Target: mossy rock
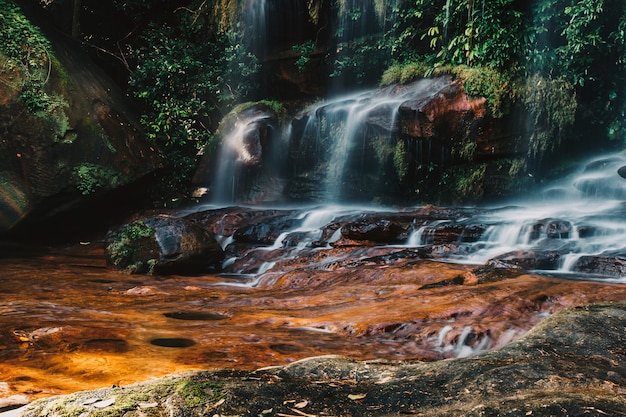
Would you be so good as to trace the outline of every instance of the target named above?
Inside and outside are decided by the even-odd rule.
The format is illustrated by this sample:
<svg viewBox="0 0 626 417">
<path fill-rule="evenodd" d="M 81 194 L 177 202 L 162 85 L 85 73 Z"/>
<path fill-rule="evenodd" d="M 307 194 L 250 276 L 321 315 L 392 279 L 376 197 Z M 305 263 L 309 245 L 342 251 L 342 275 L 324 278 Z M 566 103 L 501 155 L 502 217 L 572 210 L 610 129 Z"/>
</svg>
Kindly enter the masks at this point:
<svg viewBox="0 0 626 417">
<path fill-rule="evenodd" d="M 200 226 L 190 221 L 167 215 L 162 215 L 154 217 L 136 221 L 126 225 L 108 234 L 105 255 L 108 265 L 128 273 L 168 274 L 172 273 L 181 274 L 202 272 L 209 269 L 220 269 L 224 254 L 220 245 L 211 234 Z"/>
</svg>

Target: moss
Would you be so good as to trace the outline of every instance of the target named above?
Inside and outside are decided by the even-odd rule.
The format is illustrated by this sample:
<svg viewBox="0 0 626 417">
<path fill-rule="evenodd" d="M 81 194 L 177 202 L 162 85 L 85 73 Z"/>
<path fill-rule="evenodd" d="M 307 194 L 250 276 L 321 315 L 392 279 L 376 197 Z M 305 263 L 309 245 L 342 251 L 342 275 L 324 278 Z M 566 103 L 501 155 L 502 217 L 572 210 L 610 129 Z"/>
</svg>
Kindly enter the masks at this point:
<svg viewBox="0 0 626 417">
<path fill-rule="evenodd" d="M 71 395 L 67 397 L 64 397 L 45 406 L 40 412 L 41 417 L 77 417 L 83 415 L 89 409 L 85 406 L 75 404 L 76 400 L 76 395 Z"/>
<path fill-rule="evenodd" d="M 29 21 L 14 2 L 9 0 L 0 0 L 0 25 L 3 29 L 0 33 L 0 52 L 3 58 L 3 64 L 0 68 L 0 76 L 2 83 L 9 85 L 11 89 L 15 91 L 19 100 L 41 123 L 45 132 L 43 137 L 50 137 L 61 140 L 70 126 L 65 110 L 69 105 L 59 91 L 63 92 L 70 78 L 52 52 L 51 45 L 38 28 Z"/>
<path fill-rule="evenodd" d="M 125 413 L 135 410 L 139 407 L 139 402 L 147 402 L 151 399 L 147 394 L 141 393 L 134 394 L 127 394 L 116 396 L 113 404 L 101 410 L 92 410 L 89 415 L 91 417 L 116 417 L 125 415 Z"/>
<path fill-rule="evenodd" d="M 148 252 L 152 251 L 156 257 L 158 253 L 158 248 L 153 247 L 158 244 L 154 241 L 155 230 L 141 221 L 137 221 L 124 226 L 118 230 L 113 238 L 106 248 L 109 257 L 113 265 L 130 273 L 136 273 L 145 272 L 152 273 L 157 262 L 157 260 L 150 259 L 145 263 L 139 258 L 136 247 L 145 246 L 149 248 Z"/>
<path fill-rule="evenodd" d="M 519 92 L 519 83 L 514 81 L 511 74 L 501 72 L 489 67 L 471 67 L 463 65 L 434 67 L 426 63 L 418 61 L 410 61 L 403 63 L 396 63 L 385 71 L 381 79 L 381 85 L 389 85 L 397 83 L 404 84 L 418 79 L 432 76 L 451 75 L 463 81 L 466 93 L 471 96 L 485 97 L 493 116 L 499 118 L 509 113 L 512 98 Z"/>
<path fill-rule="evenodd" d="M 214 382 L 186 380 L 178 384 L 175 391 L 182 397 L 186 405 L 190 407 L 194 407 L 207 404 L 215 403 L 225 398 L 225 395 L 223 385 Z"/>
<path fill-rule="evenodd" d="M 91 194 L 100 189 L 110 189 L 115 187 L 121 183 L 121 174 L 110 168 L 103 166 L 87 163 L 85 163 L 74 168 L 73 172 L 77 189 L 81 191 L 83 195 Z"/>
<path fill-rule="evenodd" d="M 457 180 L 456 190 L 463 200 L 470 201 L 474 200 L 475 201 L 480 200 L 484 194 L 484 181 L 487 165 L 485 164 L 481 164 L 471 167 L 466 173 L 466 174 Z"/>
<path fill-rule="evenodd" d="M 240 0 L 219 0 L 214 3 L 212 16 L 215 16 L 218 32 L 223 33 L 233 30 L 236 22 L 237 22 L 240 10 Z"/>
<path fill-rule="evenodd" d="M 385 86 L 398 83 L 402 84 L 426 77 L 432 74 L 432 66 L 428 65 L 425 63 L 417 61 L 412 61 L 404 63 L 395 63 L 384 72 L 381 78 L 380 86 Z"/>
<path fill-rule="evenodd" d="M 393 161 L 395 170 L 398 177 L 401 182 L 405 178 L 408 172 L 409 168 L 409 158 L 406 147 L 406 146 L 403 140 L 398 141 L 394 150 Z"/>
<path fill-rule="evenodd" d="M 516 84 L 512 80 L 510 75 L 488 67 L 478 67 L 456 66 L 451 69 L 452 73 L 457 77 L 463 80 L 466 93 L 471 96 L 478 96 L 485 97 L 493 116 L 499 118 L 509 113 L 511 103 L 510 99 L 514 94 Z"/>
<path fill-rule="evenodd" d="M 278 123 L 282 125 L 287 122 L 287 112 L 285 108 L 280 102 L 271 100 L 260 100 L 262 101 L 247 102 L 241 103 L 237 105 L 222 119 L 216 132 L 208 141 L 203 153 L 210 153 L 215 151 L 219 144 L 219 140 L 223 137 L 224 132 L 232 130 L 235 124 L 239 119 L 241 114 L 248 110 L 255 108 L 261 109 L 265 109 L 276 116 Z"/>
<path fill-rule="evenodd" d="M 545 153 L 556 149 L 567 136 L 569 128 L 574 124 L 577 108 L 576 92 L 572 84 L 563 79 L 549 79 L 537 75 L 527 78 L 522 94 L 522 102 L 530 114 L 533 133 L 528 142 L 528 156 L 541 159 Z"/>
<path fill-rule="evenodd" d="M 256 107 L 265 108 L 276 115 L 276 116 L 281 123 L 285 121 L 287 116 L 287 112 L 282 103 L 272 100 L 260 100 L 262 101 L 247 102 L 236 105 L 226 117 L 225 119 L 231 117 L 235 117 L 249 109 Z"/>
</svg>

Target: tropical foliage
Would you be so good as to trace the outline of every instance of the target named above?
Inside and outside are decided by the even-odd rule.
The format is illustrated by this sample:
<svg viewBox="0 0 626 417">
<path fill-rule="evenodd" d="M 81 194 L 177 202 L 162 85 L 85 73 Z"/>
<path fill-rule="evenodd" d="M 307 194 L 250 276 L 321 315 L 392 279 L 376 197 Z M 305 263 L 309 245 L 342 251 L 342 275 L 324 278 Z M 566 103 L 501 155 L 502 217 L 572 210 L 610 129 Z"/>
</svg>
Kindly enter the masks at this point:
<svg viewBox="0 0 626 417">
<path fill-rule="evenodd" d="M 8 91 L 3 101 L 8 101 L 10 96 L 15 96 L 31 113 L 45 122 L 54 138 L 61 140 L 68 127 L 68 120 L 64 111 L 67 106 L 65 99 L 53 89 L 50 82 L 52 73 L 62 71 L 48 41 L 41 33 L 40 30 L 27 19 L 12 0 L 0 0 L 0 73 L 4 73 L 3 78 L 7 84 L 3 87 Z"/>
<path fill-rule="evenodd" d="M 526 163 L 514 163 L 516 174 L 549 165 L 550 154 L 585 143 L 585 137 L 594 137 L 593 147 L 624 147 L 626 136 L 626 4 L 623 0 L 537 0 L 530 2 L 515 0 L 301 0 L 301 6 L 314 30 L 308 35 L 301 34 L 283 49 L 292 53 L 295 71 L 311 71 L 310 57 L 325 50 L 329 73 L 344 85 L 407 82 L 417 77 L 446 73 L 462 79 L 468 94 L 486 96 L 492 116 L 503 117 L 513 109 L 525 108 L 533 135 L 528 136 Z M 118 46 L 100 44 L 128 68 L 131 92 L 144 104 L 144 128 L 156 147 L 167 156 L 166 187 L 187 182 L 199 152 L 212 140 L 220 119 L 238 103 L 260 99 L 256 75 L 261 68 L 257 57 L 246 49 L 246 28 L 237 23 L 243 10 L 258 4 L 243 0 L 186 0 L 174 2 L 163 0 L 116 0 L 110 3 L 83 0 L 83 7 L 95 16 L 104 8 L 124 21 L 129 31 Z M 2 22 L 2 54 L 31 78 L 23 81 L 31 86 L 21 96 L 24 103 L 50 113 L 65 105 L 38 88 L 46 81 L 47 47 L 43 41 L 32 41 L 24 22 Z M 405 150 L 397 146 L 394 164 L 402 176 Z M 14 7 L 9 0 L 0 0 L 0 19 L 7 19 L 4 11 Z M 89 44 L 96 35 L 84 33 L 84 42 Z M 464 160 L 471 163 L 472 152 L 466 152 Z"/>
</svg>

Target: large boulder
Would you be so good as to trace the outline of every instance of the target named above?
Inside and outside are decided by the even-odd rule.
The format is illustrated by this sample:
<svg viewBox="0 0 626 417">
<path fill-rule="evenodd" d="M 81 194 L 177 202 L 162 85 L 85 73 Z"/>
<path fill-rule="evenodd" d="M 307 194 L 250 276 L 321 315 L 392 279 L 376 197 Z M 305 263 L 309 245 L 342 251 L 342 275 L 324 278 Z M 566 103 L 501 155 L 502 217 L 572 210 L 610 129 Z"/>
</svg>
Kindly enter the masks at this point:
<svg viewBox="0 0 626 417">
<path fill-rule="evenodd" d="M 130 109 L 129 98 L 100 70 L 89 59 L 75 42 L 54 30 L 46 28 L 44 19 L 38 20 L 36 14 L 25 9 L 33 24 L 24 25 L 47 46 L 39 58 L 41 67 L 31 67 L 27 72 L 20 64 L 19 57 L 0 55 L 0 105 L 0 235 L 27 219 L 44 219 L 63 211 L 74 210 L 97 197 L 133 183 L 159 168 L 160 158 L 146 140 L 134 111 Z M 36 71 L 44 71 L 41 89 L 31 86 Z M 12 8 L 8 13 L 22 14 L 21 10 Z M 41 25 L 40 33 L 35 25 Z"/>
<path fill-rule="evenodd" d="M 166 215 L 159 216 L 136 221 L 128 224 L 108 234 L 106 241 L 105 256 L 107 264 L 129 273 L 170 274 L 196 273 L 203 272 L 212 268 L 219 270 L 225 254 L 213 235 L 200 226 L 188 220 Z"/>
<path fill-rule="evenodd" d="M 441 140 L 452 138 L 459 135 L 466 135 L 465 126 L 470 125 L 475 121 L 480 122 L 487 112 L 486 98 L 472 98 L 466 95 L 461 81 L 450 79 L 449 83 L 433 96 L 406 101 L 400 105 L 399 110 L 402 134 L 414 138 Z M 479 125 L 474 123 L 473 130 L 478 130 Z M 462 136 L 456 139 L 464 139 Z"/>
</svg>

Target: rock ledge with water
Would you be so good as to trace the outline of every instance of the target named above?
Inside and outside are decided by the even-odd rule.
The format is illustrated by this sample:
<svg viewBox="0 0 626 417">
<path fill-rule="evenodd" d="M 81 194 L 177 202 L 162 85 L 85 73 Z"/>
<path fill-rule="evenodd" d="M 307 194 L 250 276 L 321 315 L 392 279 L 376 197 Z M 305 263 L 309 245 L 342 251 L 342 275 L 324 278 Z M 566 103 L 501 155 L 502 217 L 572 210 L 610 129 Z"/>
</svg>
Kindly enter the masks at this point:
<svg viewBox="0 0 626 417">
<path fill-rule="evenodd" d="M 267 368 L 252 372 L 222 370 L 190 373 L 130 386 L 83 392 L 36 401 L 15 414 L 22 417 L 80 415 L 85 417 L 100 415 L 132 417 L 145 416 L 256 416 L 319 415 L 374 416 L 409 415 L 438 416 L 522 416 L 583 415 L 588 416 L 625 415 L 626 405 L 626 304 L 607 304 L 581 306 L 554 314 L 517 341 L 504 348 L 468 358 L 426 363 L 359 362 L 336 356 L 310 358 L 281 367 Z"/>
</svg>

